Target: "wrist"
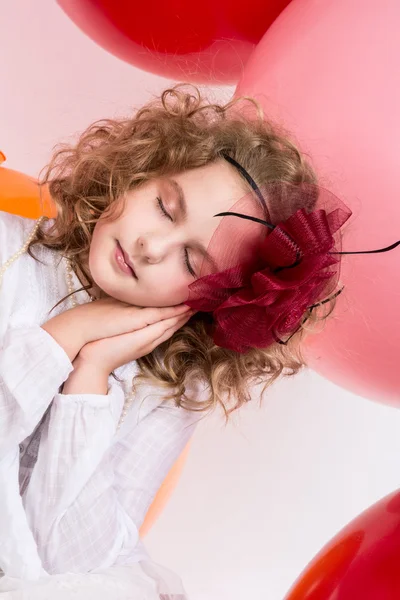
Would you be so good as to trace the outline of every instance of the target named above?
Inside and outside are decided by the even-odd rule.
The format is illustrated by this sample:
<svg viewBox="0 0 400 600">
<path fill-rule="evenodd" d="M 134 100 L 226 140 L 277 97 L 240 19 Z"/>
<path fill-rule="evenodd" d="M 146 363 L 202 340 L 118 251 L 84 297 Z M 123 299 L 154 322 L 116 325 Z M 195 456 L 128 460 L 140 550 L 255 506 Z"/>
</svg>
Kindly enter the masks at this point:
<svg viewBox="0 0 400 600">
<path fill-rule="evenodd" d="M 108 381 L 109 373 L 98 367 L 98 366 L 85 361 L 78 354 L 77 358 L 73 361 L 74 370 L 73 370 L 64 384 L 62 393 L 65 395 L 68 394 L 92 394 L 107 395 L 108 391 Z"/>
<path fill-rule="evenodd" d="M 74 309 L 71 309 L 50 319 L 41 325 L 41 326 L 64 350 L 73 364 L 79 352 L 86 342 L 84 335 L 83 328 L 79 327 L 72 323 L 71 318 L 71 314 Z M 77 335 L 77 331 L 81 331 Z"/>
</svg>

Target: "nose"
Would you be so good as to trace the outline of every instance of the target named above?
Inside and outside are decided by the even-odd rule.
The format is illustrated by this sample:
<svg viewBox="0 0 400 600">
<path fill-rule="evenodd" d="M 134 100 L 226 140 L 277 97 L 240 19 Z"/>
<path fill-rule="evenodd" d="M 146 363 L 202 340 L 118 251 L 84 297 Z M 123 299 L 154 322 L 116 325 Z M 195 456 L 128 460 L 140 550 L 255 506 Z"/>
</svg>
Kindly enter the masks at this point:
<svg viewBox="0 0 400 600">
<path fill-rule="evenodd" d="M 152 236 L 143 236 L 138 239 L 138 243 L 140 251 L 140 255 L 142 259 L 151 264 L 156 264 L 162 261 L 167 253 L 171 248 L 171 241 L 165 236 Z"/>
</svg>

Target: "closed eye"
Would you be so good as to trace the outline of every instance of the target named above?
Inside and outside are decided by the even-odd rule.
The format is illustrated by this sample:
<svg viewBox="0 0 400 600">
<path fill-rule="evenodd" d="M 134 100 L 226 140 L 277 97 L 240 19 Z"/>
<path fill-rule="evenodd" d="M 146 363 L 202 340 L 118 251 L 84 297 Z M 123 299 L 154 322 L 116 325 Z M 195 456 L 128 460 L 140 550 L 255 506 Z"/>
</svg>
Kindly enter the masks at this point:
<svg viewBox="0 0 400 600">
<path fill-rule="evenodd" d="M 183 248 L 183 259 L 185 267 L 185 268 L 189 273 L 191 276 L 196 277 L 196 274 L 191 265 L 190 262 L 188 253 L 187 248 Z M 157 197 L 157 202 L 158 208 L 163 217 L 166 218 L 172 222 L 173 222 L 173 217 L 169 214 L 164 205 L 162 201 L 161 197 Z"/>
<path fill-rule="evenodd" d="M 159 209 L 160 210 L 162 215 L 167 218 L 171 221 L 173 221 L 173 220 L 172 216 L 168 213 L 162 201 L 161 197 L 157 197 L 157 201 Z"/>
<path fill-rule="evenodd" d="M 194 277 L 196 277 L 196 274 L 193 269 L 190 263 L 189 257 L 188 253 L 187 248 L 184 248 L 184 253 L 183 251 L 185 265 L 188 272 Z"/>
</svg>

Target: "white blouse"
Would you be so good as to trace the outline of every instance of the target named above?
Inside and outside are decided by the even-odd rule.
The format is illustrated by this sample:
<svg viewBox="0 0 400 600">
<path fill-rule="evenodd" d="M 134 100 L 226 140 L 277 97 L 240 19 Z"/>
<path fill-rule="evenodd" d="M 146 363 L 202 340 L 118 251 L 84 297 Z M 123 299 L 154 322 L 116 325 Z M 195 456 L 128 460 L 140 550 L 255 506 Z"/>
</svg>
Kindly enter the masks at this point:
<svg viewBox="0 0 400 600">
<path fill-rule="evenodd" d="M 149 558 L 137 533 L 161 484 L 193 433 L 199 414 L 178 408 L 170 401 L 162 401 L 165 391 L 148 386 L 141 386 L 120 430 L 116 433 L 125 395 L 130 391 L 132 379 L 137 370 L 136 361 L 115 370 L 122 384 L 110 376 L 108 394 L 63 394 L 58 392 L 73 369 L 67 354 L 40 325 L 71 306 L 69 298 L 48 314 L 57 302 L 68 294 L 64 259 L 54 251 L 37 244 L 32 251 L 42 262 L 36 261 L 25 253 L 5 271 L 0 289 L 0 567 L 7 576 L 33 580 L 46 573 L 85 572 L 117 564 L 125 565 Z M 0 211 L 0 265 L 4 264 L 23 244 L 36 222 Z M 86 291 L 75 295 L 78 303 L 88 302 Z M 82 286 L 74 274 L 74 290 Z"/>
</svg>

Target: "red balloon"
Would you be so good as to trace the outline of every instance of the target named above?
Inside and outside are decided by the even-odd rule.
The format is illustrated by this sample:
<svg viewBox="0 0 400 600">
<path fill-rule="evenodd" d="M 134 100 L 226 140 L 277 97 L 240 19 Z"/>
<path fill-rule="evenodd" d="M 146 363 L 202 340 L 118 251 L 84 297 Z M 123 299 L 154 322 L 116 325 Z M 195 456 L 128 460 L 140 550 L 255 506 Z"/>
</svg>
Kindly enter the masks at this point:
<svg viewBox="0 0 400 600">
<path fill-rule="evenodd" d="M 104 48 L 119 58 L 142 69 L 162 76 L 180 80 L 185 79 L 199 83 L 236 83 L 242 73 L 243 67 L 252 51 L 270 25 L 285 7 L 289 4 L 290 0 L 249 0 L 245 5 L 239 0 L 203 0 L 199 4 L 185 0 L 157 0 L 138 2 L 118 0 L 58 0 L 58 4 L 83 32 Z"/>
<path fill-rule="evenodd" d="M 312 562 L 284 600 L 398 600 L 400 596 L 400 489 L 380 501 L 364 512 L 339 533 L 320 553 Z"/>
</svg>

